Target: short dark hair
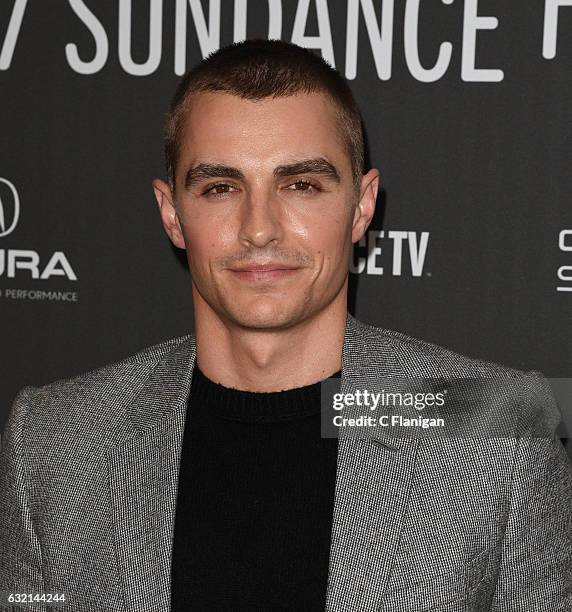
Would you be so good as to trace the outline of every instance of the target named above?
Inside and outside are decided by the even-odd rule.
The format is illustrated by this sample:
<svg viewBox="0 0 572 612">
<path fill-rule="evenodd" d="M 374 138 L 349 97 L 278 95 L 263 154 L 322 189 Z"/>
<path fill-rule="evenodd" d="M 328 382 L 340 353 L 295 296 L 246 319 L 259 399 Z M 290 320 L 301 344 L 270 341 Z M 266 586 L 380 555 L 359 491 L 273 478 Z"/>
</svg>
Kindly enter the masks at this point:
<svg viewBox="0 0 572 612">
<path fill-rule="evenodd" d="M 184 116 L 191 95 L 203 92 L 225 92 L 252 100 L 306 93 L 323 93 L 333 102 L 341 138 L 345 143 L 351 162 L 354 185 L 358 190 L 364 167 L 364 137 L 359 109 L 347 81 L 322 58 L 305 48 L 280 40 L 250 39 L 218 49 L 188 71 L 179 84 L 173 98 L 166 118 L 165 133 L 165 154 L 166 168 L 171 187 L 175 188 L 175 176 Z"/>
</svg>

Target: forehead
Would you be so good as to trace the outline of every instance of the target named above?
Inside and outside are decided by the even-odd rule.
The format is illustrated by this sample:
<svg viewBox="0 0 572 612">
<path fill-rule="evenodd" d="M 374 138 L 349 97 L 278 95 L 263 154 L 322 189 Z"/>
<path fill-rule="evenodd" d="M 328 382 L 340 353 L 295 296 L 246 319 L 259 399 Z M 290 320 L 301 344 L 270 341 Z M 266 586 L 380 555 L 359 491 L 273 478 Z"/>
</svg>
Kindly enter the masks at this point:
<svg viewBox="0 0 572 612">
<path fill-rule="evenodd" d="M 281 162 L 288 157 L 323 156 L 339 162 L 342 166 L 347 155 L 341 135 L 334 105 L 327 96 L 321 93 L 302 94 L 257 100 L 248 100 L 232 94 L 207 92 L 192 95 L 184 116 L 180 141 L 180 169 L 196 161 L 213 161 L 235 163 L 242 160 L 242 165 L 260 165 Z"/>
</svg>

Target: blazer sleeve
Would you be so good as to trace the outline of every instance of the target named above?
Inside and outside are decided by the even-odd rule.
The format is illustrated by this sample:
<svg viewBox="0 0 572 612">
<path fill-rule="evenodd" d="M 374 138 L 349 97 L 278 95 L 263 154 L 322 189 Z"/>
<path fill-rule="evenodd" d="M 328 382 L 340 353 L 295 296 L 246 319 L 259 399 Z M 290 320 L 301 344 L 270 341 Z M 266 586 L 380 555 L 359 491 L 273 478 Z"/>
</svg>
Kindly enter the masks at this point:
<svg viewBox="0 0 572 612">
<path fill-rule="evenodd" d="M 547 380 L 539 372 L 531 372 L 526 375 L 525 389 L 533 390 L 526 393 L 527 401 L 524 412 L 534 426 L 516 441 L 509 516 L 502 545 L 502 559 L 491 612 L 520 612 L 527 610 L 538 612 L 563 612 L 572 610 L 572 466 L 562 443 L 554 434 L 558 410 Z M 534 419 L 529 415 L 544 415 Z M 543 420 L 542 429 L 537 425 Z"/>
<path fill-rule="evenodd" d="M 3 598 L 7 597 L 6 592 L 23 593 L 43 593 L 42 558 L 40 543 L 32 518 L 30 495 L 29 465 L 26 456 L 27 439 L 26 434 L 29 411 L 33 401 L 35 388 L 26 386 L 18 393 L 8 417 L 1 440 L 0 459 L 0 586 Z M 29 610 L 33 612 L 44 612 L 47 606 L 40 602 L 14 606 L 14 610 Z M 7 600 L 0 602 L 0 610 L 6 609 Z"/>
</svg>

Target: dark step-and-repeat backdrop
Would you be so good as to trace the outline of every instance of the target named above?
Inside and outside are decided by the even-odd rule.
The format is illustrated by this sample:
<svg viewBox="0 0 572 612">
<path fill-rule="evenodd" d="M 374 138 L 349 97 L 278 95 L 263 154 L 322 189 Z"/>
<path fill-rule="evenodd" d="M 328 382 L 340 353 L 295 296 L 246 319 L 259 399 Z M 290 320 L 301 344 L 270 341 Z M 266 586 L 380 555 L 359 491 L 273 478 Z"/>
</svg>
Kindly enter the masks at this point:
<svg viewBox="0 0 572 612">
<path fill-rule="evenodd" d="M 362 243 L 356 246 L 351 278 L 350 310 L 361 320 L 435 342 L 463 353 L 561 379 L 572 375 L 572 0 L 12 0 L 1 0 L 0 19 L 0 427 L 18 390 L 25 385 L 39 385 L 81 373 L 192 329 L 191 283 L 183 253 L 172 248 L 162 229 L 151 186 L 152 178 L 165 176 L 162 153 L 162 120 L 177 82 L 186 69 L 218 47 L 246 38 L 281 38 L 315 50 L 349 79 L 366 124 L 369 164 L 380 169 L 382 185 L 377 214 Z"/>
</svg>

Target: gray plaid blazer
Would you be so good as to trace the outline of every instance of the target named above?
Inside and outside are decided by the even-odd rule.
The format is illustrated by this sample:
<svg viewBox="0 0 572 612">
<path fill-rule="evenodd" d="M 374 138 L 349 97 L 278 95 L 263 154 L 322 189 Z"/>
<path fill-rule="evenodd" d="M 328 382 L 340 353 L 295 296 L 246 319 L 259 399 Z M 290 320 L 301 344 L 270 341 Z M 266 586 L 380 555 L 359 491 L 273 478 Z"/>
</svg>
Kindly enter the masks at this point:
<svg viewBox="0 0 572 612">
<path fill-rule="evenodd" d="M 172 539 L 180 451 L 195 350 L 193 334 L 148 348 L 131 357 L 77 377 L 19 391 L 4 431 L 0 463 L 0 590 L 22 593 L 65 593 L 66 605 L 52 609 L 40 603 L 26 606 L 26 610 L 62 609 L 77 612 L 156 612 L 169 610 Z M 572 610 L 572 482 L 570 461 L 557 438 L 435 439 L 355 437 L 340 436 L 326 609 L 331 612 L 478 611 L 551 612 Z M 516 413 L 543 410 L 554 401 L 536 371 L 527 373 L 464 357 L 432 344 L 361 323 L 348 314 L 342 357 L 342 391 L 368 376 L 442 377 L 499 376 L 515 381 L 527 401 L 511 408 Z"/>
</svg>

